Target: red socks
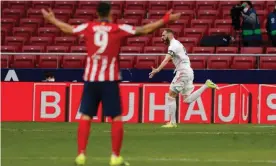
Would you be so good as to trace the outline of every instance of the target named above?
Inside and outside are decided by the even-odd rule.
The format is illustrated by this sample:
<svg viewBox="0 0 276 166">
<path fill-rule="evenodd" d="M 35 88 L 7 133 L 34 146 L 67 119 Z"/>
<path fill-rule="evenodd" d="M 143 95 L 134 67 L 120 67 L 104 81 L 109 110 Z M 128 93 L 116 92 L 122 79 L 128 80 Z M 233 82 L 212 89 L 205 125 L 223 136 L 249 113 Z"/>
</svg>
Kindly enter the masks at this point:
<svg viewBox="0 0 276 166">
<path fill-rule="evenodd" d="M 91 120 L 80 120 L 78 128 L 78 154 L 83 153 L 87 152 L 86 151 L 86 149 L 87 145 L 90 132 L 91 122 Z"/>
<path fill-rule="evenodd" d="M 111 125 L 111 129 L 112 145 L 112 151 L 113 155 L 120 156 L 120 152 L 122 145 L 124 131 L 123 126 L 123 122 L 121 121 L 113 121 Z"/>
</svg>

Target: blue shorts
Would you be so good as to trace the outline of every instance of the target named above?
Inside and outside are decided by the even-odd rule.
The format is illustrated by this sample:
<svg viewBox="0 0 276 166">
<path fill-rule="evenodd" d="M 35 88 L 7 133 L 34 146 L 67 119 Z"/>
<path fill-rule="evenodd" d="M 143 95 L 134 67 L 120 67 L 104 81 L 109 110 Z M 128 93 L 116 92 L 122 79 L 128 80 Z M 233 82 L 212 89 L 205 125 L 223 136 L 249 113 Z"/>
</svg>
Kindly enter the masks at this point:
<svg viewBox="0 0 276 166">
<path fill-rule="evenodd" d="M 121 115 L 121 104 L 119 86 L 119 82 L 117 81 L 115 82 L 85 82 L 84 85 L 83 91 L 80 108 L 80 113 L 87 115 L 91 117 L 96 116 L 98 111 L 99 103 L 102 102 L 103 112 L 103 116 L 108 116 L 113 118 L 117 116 Z"/>
</svg>

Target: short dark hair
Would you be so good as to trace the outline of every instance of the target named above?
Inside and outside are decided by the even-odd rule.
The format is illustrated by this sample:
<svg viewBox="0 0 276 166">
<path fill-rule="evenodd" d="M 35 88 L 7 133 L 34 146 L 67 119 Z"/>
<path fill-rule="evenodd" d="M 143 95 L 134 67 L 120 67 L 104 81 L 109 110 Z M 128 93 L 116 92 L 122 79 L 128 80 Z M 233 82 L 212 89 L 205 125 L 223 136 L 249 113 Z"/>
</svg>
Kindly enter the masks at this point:
<svg viewBox="0 0 276 166">
<path fill-rule="evenodd" d="M 170 33 L 174 34 L 173 30 L 168 28 L 164 30 L 168 33 Z"/>
<path fill-rule="evenodd" d="M 251 1 L 241 1 L 241 4 L 245 2 L 246 3 L 251 7 L 249 8 L 253 8 L 253 5 Z"/>
<path fill-rule="evenodd" d="M 97 11 L 100 17 L 108 17 L 109 14 L 111 9 L 111 6 L 109 2 L 99 2 L 98 6 L 97 7 Z"/>
</svg>

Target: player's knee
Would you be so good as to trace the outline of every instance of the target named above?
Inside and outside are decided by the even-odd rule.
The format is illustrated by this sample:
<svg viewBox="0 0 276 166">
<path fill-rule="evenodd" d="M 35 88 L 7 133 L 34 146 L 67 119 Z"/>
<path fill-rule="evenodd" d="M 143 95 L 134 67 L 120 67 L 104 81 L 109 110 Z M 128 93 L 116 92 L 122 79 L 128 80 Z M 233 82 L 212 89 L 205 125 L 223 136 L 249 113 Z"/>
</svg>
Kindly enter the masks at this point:
<svg viewBox="0 0 276 166">
<path fill-rule="evenodd" d="M 169 92 L 169 97 L 174 98 L 176 98 L 178 93 L 175 92 L 171 90 Z"/>
<path fill-rule="evenodd" d="M 81 116 L 81 120 L 91 120 L 91 117 L 88 115 L 82 114 Z"/>
<path fill-rule="evenodd" d="M 185 103 L 189 104 L 193 102 L 190 98 L 186 97 L 184 100 L 184 104 Z"/>
<path fill-rule="evenodd" d="M 114 121 L 122 121 L 122 116 L 120 115 L 118 116 L 116 116 L 111 119 Z"/>
</svg>

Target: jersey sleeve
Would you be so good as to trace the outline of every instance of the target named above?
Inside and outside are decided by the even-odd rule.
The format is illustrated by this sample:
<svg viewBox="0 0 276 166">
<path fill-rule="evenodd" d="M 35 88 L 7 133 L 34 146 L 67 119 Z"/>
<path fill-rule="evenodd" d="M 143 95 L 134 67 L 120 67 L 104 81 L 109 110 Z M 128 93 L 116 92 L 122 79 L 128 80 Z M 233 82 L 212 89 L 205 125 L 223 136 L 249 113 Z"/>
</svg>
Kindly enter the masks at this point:
<svg viewBox="0 0 276 166">
<path fill-rule="evenodd" d="M 84 35 L 88 28 L 89 24 L 90 23 L 82 23 L 84 24 L 79 24 L 81 25 L 74 26 L 73 30 L 73 34 L 80 35 L 80 36 L 84 36 Z"/>
<path fill-rule="evenodd" d="M 166 54 L 172 55 L 170 56 L 175 57 L 176 53 L 176 51 L 177 51 L 175 46 L 171 45 L 170 45 L 168 49 L 168 53 Z"/>
<path fill-rule="evenodd" d="M 136 28 L 133 26 L 125 24 L 119 24 L 118 27 L 120 31 L 120 35 L 121 37 L 125 37 L 134 36 L 136 32 Z"/>
</svg>

